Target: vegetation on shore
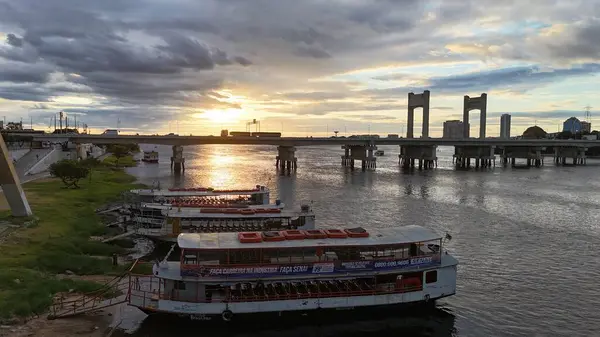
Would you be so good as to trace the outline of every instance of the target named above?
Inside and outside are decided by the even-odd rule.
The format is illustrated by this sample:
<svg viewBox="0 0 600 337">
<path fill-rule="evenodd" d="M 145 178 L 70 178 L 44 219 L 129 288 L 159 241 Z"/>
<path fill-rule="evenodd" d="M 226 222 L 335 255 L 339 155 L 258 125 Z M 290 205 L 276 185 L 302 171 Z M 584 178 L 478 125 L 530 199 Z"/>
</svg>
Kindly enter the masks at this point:
<svg viewBox="0 0 600 337">
<path fill-rule="evenodd" d="M 108 166 L 121 167 L 135 167 L 138 163 L 134 160 L 132 155 L 128 155 L 120 158 L 115 157 L 114 155 L 111 155 L 105 158 L 104 157 L 103 164 L 104 164 Z"/>
<path fill-rule="evenodd" d="M 120 170 L 99 167 L 94 170 L 94 179 L 79 181 L 79 189 L 65 189 L 60 179 L 49 179 L 27 183 L 24 188 L 35 217 L 31 219 L 12 218 L 9 212 L 0 212 L 0 220 L 21 226 L 7 237 L 0 238 L 0 320 L 16 316 L 26 316 L 43 313 L 51 304 L 55 293 L 65 291 L 87 292 L 99 288 L 97 283 L 56 277 L 57 274 L 71 273 L 79 275 L 102 274 L 119 274 L 123 272 L 124 267 L 114 267 L 110 258 L 112 254 L 121 252 L 124 248 L 90 240 L 90 236 L 100 236 L 107 230 L 94 210 L 114 200 L 123 192 L 137 187 L 133 177 Z"/>
</svg>

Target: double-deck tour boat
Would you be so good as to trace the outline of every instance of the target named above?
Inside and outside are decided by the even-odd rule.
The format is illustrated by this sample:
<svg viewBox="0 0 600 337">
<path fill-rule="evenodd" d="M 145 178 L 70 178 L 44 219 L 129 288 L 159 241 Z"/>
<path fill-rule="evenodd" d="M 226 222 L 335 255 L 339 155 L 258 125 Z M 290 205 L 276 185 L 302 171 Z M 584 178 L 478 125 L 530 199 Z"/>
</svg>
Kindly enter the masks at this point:
<svg viewBox="0 0 600 337">
<path fill-rule="evenodd" d="M 153 265 L 153 275 L 130 275 L 127 299 L 129 305 L 137 307 L 146 313 L 174 314 L 200 320 L 220 320 L 229 321 L 259 315 L 281 315 L 319 313 L 344 309 L 370 309 L 412 305 L 432 301 L 455 294 L 456 284 L 457 260 L 442 249 L 442 237 L 419 225 L 368 231 L 361 228 L 350 229 L 294 230 L 270 232 L 214 233 L 179 234 L 178 241 L 181 252 L 179 261 L 168 261 L 168 257 Z"/>
<path fill-rule="evenodd" d="M 142 161 L 148 163 L 158 163 L 159 161 L 159 155 L 157 151 L 144 151 Z"/>
<path fill-rule="evenodd" d="M 270 195 L 268 187 L 258 185 L 253 189 L 236 189 L 218 190 L 210 188 L 175 188 L 167 190 L 132 190 L 133 194 L 138 196 L 137 200 L 141 201 L 134 204 L 129 208 L 131 216 L 131 223 L 127 228 L 139 234 L 164 240 L 175 241 L 179 233 L 202 232 L 229 232 L 294 229 L 314 229 L 315 216 L 309 205 L 302 205 L 299 211 L 284 210 L 284 204 L 278 200 L 271 204 L 269 199 Z"/>
<path fill-rule="evenodd" d="M 270 191 L 266 186 L 256 185 L 256 187 L 251 189 L 220 189 L 201 187 L 186 188 L 152 189 L 136 189 L 129 191 L 138 202 L 165 204 L 192 202 L 190 203 L 230 204 L 247 204 L 254 205 L 269 204 L 270 200 Z"/>
<path fill-rule="evenodd" d="M 282 204 L 276 205 L 248 206 L 244 207 L 198 208 L 172 207 L 165 209 L 148 208 L 139 215 L 133 217 L 133 222 L 129 227 L 138 234 L 168 241 L 175 241 L 180 233 L 240 232 L 249 231 L 260 231 L 294 229 L 313 229 L 315 225 L 315 216 L 310 206 L 306 205 L 301 206 L 300 211 L 291 211 L 282 209 Z M 153 212 L 153 217 L 146 212 Z M 161 212 L 157 215 L 156 211 Z"/>
</svg>

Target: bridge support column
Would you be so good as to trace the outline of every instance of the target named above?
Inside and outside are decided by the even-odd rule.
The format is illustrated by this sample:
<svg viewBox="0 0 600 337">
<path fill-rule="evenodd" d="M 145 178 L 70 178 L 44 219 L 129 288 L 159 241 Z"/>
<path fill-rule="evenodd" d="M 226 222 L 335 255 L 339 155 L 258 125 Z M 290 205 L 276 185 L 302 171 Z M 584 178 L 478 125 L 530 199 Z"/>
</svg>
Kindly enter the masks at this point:
<svg viewBox="0 0 600 337">
<path fill-rule="evenodd" d="M 374 151 L 378 149 L 374 144 L 370 143 L 366 145 L 343 145 L 342 148 L 346 153 L 341 157 L 342 161 L 342 166 L 349 167 L 354 170 L 355 160 L 361 160 L 361 169 L 364 171 L 368 169 L 376 169 L 376 158 L 374 155 Z"/>
<path fill-rule="evenodd" d="M 278 146 L 278 155 L 276 158 L 276 166 L 283 172 L 287 170 L 289 172 L 297 169 L 297 159 L 295 155 L 296 148 L 292 146 Z"/>
<path fill-rule="evenodd" d="M 516 159 L 526 159 L 526 167 L 530 167 L 532 166 L 539 167 L 544 165 L 544 157 L 542 153 L 543 147 L 521 146 L 505 146 L 502 153 L 502 161 L 504 166 L 507 166 L 509 159 L 512 167 L 517 167 Z"/>
<path fill-rule="evenodd" d="M 32 211 L 21 186 L 20 181 L 5 143 L 1 135 L 0 136 L 0 186 L 1 186 L 5 197 L 11 209 L 12 216 L 23 217 L 32 215 Z"/>
<path fill-rule="evenodd" d="M 567 158 L 572 158 L 573 165 L 577 165 L 580 164 L 585 165 L 587 162 L 586 154 L 587 148 L 583 147 L 568 147 L 560 146 L 554 148 L 554 160 L 556 164 L 560 164 L 565 165 L 567 164 Z"/>
<path fill-rule="evenodd" d="M 419 169 L 429 169 L 437 167 L 437 145 L 401 145 L 400 148 L 399 163 L 403 169 L 410 169 L 415 167 L 415 162 L 417 162 Z"/>
<path fill-rule="evenodd" d="M 495 166 L 494 146 L 455 146 L 455 153 L 453 157 L 453 161 L 457 168 L 469 168 L 471 165 L 471 159 L 474 159 L 474 163 L 475 168 L 487 168 Z"/>
<path fill-rule="evenodd" d="M 185 159 L 183 156 L 183 146 L 179 145 L 172 146 L 171 168 L 174 172 L 179 173 L 183 170 L 184 172 L 185 170 Z"/>
</svg>

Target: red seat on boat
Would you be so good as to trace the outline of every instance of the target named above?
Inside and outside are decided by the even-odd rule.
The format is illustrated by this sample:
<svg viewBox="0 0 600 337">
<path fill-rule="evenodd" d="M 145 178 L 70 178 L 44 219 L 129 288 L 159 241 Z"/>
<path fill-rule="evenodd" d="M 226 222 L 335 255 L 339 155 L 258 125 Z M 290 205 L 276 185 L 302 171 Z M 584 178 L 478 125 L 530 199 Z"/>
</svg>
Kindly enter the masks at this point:
<svg viewBox="0 0 600 337">
<path fill-rule="evenodd" d="M 238 234 L 238 238 L 241 243 L 257 243 L 262 242 L 262 236 L 257 232 L 241 232 Z"/>
<path fill-rule="evenodd" d="M 327 234 L 324 230 L 318 229 L 311 229 L 309 230 L 305 230 L 307 240 L 308 239 L 325 239 L 329 236 Z"/>
<path fill-rule="evenodd" d="M 302 230 L 283 230 L 285 231 L 281 231 L 281 233 L 285 238 L 287 240 L 302 240 L 306 238 L 306 233 Z"/>
<path fill-rule="evenodd" d="M 325 233 L 326 233 L 328 238 L 347 238 L 348 236 L 346 232 L 342 230 L 338 229 L 325 229 Z"/>
<path fill-rule="evenodd" d="M 356 228 L 346 229 L 344 230 L 348 236 L 348 237 L 353 238 L 362 238 L 369 237 L 369 233 L 363 228 L 362 227 L 358 227 Z"/>
<path fill-rule="evenodd" d="M 274 231 L 269 231 L 267 232 L 262 232 L 262 237 L 263 241 L 283 241 L 286 239 L 285 238 L 280 232 Z"/>
</svg>

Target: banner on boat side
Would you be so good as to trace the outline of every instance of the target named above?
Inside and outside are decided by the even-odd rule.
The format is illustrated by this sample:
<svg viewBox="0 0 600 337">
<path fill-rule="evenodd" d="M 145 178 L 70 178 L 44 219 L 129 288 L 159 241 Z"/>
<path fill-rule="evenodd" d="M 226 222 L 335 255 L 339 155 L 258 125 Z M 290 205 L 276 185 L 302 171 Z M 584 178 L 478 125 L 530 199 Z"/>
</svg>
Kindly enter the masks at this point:
<svg viewBox="0 0 600 337">
<path fill-rule="evenodd" d="M 182 276 L 213 277 L 260 277 L 295 275 L 322 274 L 346 274 L 352 272 L 377 271 L 378 270 L 399 269 L 413 267 L 420 267 L 435 264 L 439 262 L 439 257 L 435 256 L 427 256 L 407 259 L 395 260 L 374 260 L 352 261 L 344 262 L 340 261 L 308 264 L 282 265 L 253 266 L 243 267 L 210 267 L 190 268 L 190 266 L 185 266 L 181 271 Z"/>
</svg>

